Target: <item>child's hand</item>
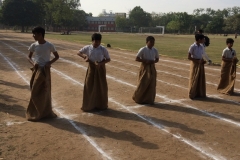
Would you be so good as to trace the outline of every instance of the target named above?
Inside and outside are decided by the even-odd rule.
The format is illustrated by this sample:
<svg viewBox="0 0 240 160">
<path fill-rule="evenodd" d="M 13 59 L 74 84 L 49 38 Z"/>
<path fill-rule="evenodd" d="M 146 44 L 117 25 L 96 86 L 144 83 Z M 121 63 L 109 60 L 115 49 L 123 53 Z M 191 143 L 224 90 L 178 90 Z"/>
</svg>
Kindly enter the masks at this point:
<svg viewBox="0 0 240 160">
<path fill-rule="evenodd" d="M 87 55 L 84 59 L 86 61 L 84 62 L 89 62 L 89 59 Z"/>
<path fill-rule="evenodd" d="M 51 63 L 49 62 L 48 61 L 45 65 L 45 66 L 50 68 L 51 67 Z"/>
</svg>

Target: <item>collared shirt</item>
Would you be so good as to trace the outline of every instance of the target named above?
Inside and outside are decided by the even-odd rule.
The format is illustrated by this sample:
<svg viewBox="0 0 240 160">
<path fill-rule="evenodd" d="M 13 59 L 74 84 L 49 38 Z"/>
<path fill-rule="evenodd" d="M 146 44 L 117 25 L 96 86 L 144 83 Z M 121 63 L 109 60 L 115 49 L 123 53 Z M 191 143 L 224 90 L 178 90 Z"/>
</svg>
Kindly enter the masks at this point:
<svg viewBox="0 0 240 160">
<path fill-rule="evenodd" d="M 191 45 L 188 52 L 190 53 L 192 58 L 197 59 L 202 59 L 204 54 L 205 54 L 204 48 L 203 45 L 198 45 L 195 43 Z"/>
<path fill-rule="evenodd" d="M 236 56 L 236 53 L 234 49 L 230 50 L 227 46 L 223 51 L 222 56 L 224 56 L 226 58 L 230 59 Z"/>
<path fill-rule="evenodd" d="M 79 50 L 79 52 L 87 55 L 89 59 L 93 62 L 101 62 L 104 58 L 109 59 L 110 59 L 109 53 L 108 52 L 106 48 L 100 45 L 96 48 L 93 47 L 93 45 L 88 45 Z"/>
<path fill-rule="evenodd" d="M 56 52 L 56 50 L 53 44 L 51 43 L 46 41 L 44 44 L 39 44 L 37 40 L 35 43 L 32 43 L 28 50 L 29 50 L 29 51 L 34 53 L 34 62 L 38 64 L 38 65 L 42 67 L 45 66 L 46 63 L 50 61 L 50 58 L 51 52 Z"/>
<path fill-rule="evenodd" d="M 153 46 L 151 49 L 146 46 L 144 47 L 143 47 L 138 51 L 137 56 L 138 57 L 142 58 L 140 59 L 149 60 L 156 60 L 154 59 L 159 58 L 159 55 L 157 49 L 156 50 Z"/>
</svg>

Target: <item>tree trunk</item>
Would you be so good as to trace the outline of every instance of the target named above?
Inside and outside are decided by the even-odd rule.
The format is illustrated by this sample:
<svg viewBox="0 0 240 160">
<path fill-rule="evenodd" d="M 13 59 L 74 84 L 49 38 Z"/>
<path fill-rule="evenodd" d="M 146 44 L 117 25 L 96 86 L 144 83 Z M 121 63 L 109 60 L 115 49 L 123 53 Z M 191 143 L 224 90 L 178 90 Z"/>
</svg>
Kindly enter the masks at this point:
<svg viewBox="0 0 240 160">
<path fill-rule="evenodd" d="M 22 32 L 23 34 L 24 30 L 24 26 L 22 25 L 21 33 Z"/>
</svg>

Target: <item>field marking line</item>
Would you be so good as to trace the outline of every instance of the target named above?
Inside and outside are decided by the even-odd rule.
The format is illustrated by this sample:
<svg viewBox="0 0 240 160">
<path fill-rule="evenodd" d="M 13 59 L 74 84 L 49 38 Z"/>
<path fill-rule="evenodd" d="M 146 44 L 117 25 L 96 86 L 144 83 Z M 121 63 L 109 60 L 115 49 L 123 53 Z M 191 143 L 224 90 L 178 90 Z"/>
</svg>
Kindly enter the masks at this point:
<svg viewBox="0 0 240 160">
<path fill-rule="evenodd" d="M 227 119 L 215 114 L 207 112 L 208 111 L 202 110 L 197 108 L 179 101 L 179 103 L 177 100 L 174 102 L 182 105 L 185 107 L 190 108 L 203 113 L 211 117 L 213 117 L 220 120 L 236 125 L 238 127 L 240 127 L 240 123 L 233 121 L 229 119 Z M 107 78 L 119 83 L 136 88 L 136 86 L 127 82 L 123 81 L 111 76 L 107 75 Z M 80 65 L 77 63 L 73 62 L 69 60 L 65 60 L 64 58 L 59 58 L 62 60 L 69 63 L 74 65 L 85 70 L 87 70 L 87 67 Z M 168 96 L 166 95 L 156 94 L 156 96 L 165 100 L 166 101 L 170 101 L 173 99 L 168 98 Z M 71 77 L 66 77 L 69 79 L 71 79 Z M 25 54 L 21 52 L 21 53 L 25 55 Z M 76 84 L 76 81 L 75 82 Z"/>
<path fill-rule="evenodd" d="M 171 135 L 175 138 L 182 142 L 183 142 L 206 156 L 215 160 L 225 160 L 226 158 L 219 155 L 214 154 L 212 153 L 208 153 L 208 151 L 204 150 L 202 146 L 199 146 L 195 144 L 191 141 L 184 138 L 178 135 L 174 134 L 163 128 L 163 125 L 159 124 L 158 124 L 147 118 L 131 110 L 124 106 L 124 109 L 127 109 L 127 111 L 131 111 L 130 113 L 134 114 L 140 118 L 148 122 L 154 126 L 155 127 Z M 120 105 L 123 109 L 123 105 L 121 103 L 117 102 L 111 98 L 109 98 L 109 101 L 116 104 Z M 75 84 L 77 81 L 71 78 L 71 79 L 68 78 L 70 77 L 66 75 L 66 78 L 64 78 L 64 79 L 72 81 L 72 79 Z M 74 129 L 75 127 L 79 128 L 72 120 L 67 120 L 73 125 L 74 123 Z M 93 141 L 87 136 L 88 139 L 87 139 L 95 148 L 95 145 L 91 143 L 95 142 Z M 112 159 L 106 154 L 105 158 Z M 83 131 L 85 131 L 80 128 L 81 129 L 78 129 L 79 132 Z M 0 54 L 2 56 L 10 63 L 1 53 Z M 78 84 L 82 86 L 82 83 L 79 82 Z M 62 77 L 63 76 L 66 74 L 61 73 Z M 84 135 L 87 133 L 83 132 L 82 134 Z M 103 152 L 101 149 L 102 153 L 104 153 L 106 152 Z M 61 115 L 61 111 L 59 114 Z M 99 151 L 97 147 L 96 149 Z M 59 111 L 57 110 L 56 110 L 57 112 Z M 68 118 L 67 115 L 66 118 Z M 25 77 L 20 77 L 23 78 Z"/>
<path fill-rule="evenodd" d="M 163 71 L 157 70 L 157 72 L 166 74 L 181 78 L 186 79 L 190 80 L 189 79 L 189 77 L 185 77 L 185 76 L 175 74 L 167 72 L 168 71 Z M 125 64 L 136 67 L 140 68 L 139 67 L 139 66 L 134 64 L 123 62 L 116 60 L 110 60 L 113 61 L 120 63 Z M 218 86 L 218 84 L 206 81 L 206 85 L 207 84 L 215 86 Z M 240 89 L 236 88 L 234 88 L 234 90 L 240 92 Z"/>
<path fill-rule="evenodd" d="M 65 114 L 61 111 L 55 107 L 54 108 L 54 109 L 59 115 L 67 120 L 77 131 L 83 135 L 86 140 L 104 157 L 110 160 L 112 160 L 112 158 L 107 154 L 98 146 L 96 142 L 89 137 L 85 131 L 85 130 L 75 124 L 73 119 L 70 118 L 72 117 Z M 8 58 L 6 58 L 0 51 L 0 54 L 3 58 L 12 68 L 16 72 L 18 76 L 20 76 L 23 81 L 29 85 L 29 81 L 26 80 L 13 65 Z"/>
<path fill-rule="evenodd" d="M 167 74 L 175 76 L 186 79 L 190 79 L 187 77 L 183 77 L 185 76 L 178 75 L 164 71 L 156 70 L 161 73 L 161 72 Z M 155 64 L 159 66 L 164 66 L 170 68 L 174 68 L 180 70 L 184 70 L 184 71 L 188 70 L 189 71 L 188 69 L 183 69 L 175 67 L 170 67 L 167 65 L 162 64 L 158 63 Z M 209 82 L 205 82 L 210 85 L 218 86 L 219 85 Z M 213 76 L 215 77 L 219 75 L 208 74 L 210 73 L 205 73 L 205 75 Z M 130 58 L 120 56 L 115 54 L 113 54 L 111 55 L 117 56 L 123 58 L 129 59 Z M 23 46 L 29 47 L 26 45 L 18 42 L 14 42 L 19 44 L 21 45 L 25 45 Z M 115 61 L 121 63 L 125 63 L 117 60 L 115 60 L 111 59 L 111 61 Z M 139 66 L 128 63 L 125 64 L 132 65 L 138 67 L 139 67 Z M 236 91 L 240 92 L 240 89 L 235 88 Z M 168 61 L 170 60 L 164 60 L 160 59 L 159 61 Z M 71 49 L 69 50 L 77 51 L 79 50 Z M 235 81 L 239 81 L 240 83 L 240 80 L 236 79 Z M 64 48 L 59 46 L 57 47 L 61 48 L 66 49 Z M 185 64 L 185 63 L 178 62 L 178 63 Z M 112 65 L 110 66 L 114 68 Z M 170 61 L 172 62 L 173 62 L 175 61 Z M 190 65 L 188 64 L 187 64 L 188 66 Z M 205 68 L 207 68 L 206 65 Z M 127 71 L 130 72 L 132 71 Z M 64 53 L 66 53 L 65 51 Z M 121 51 L 120 53 L 122 53 Z M 126 54 L 125 52 L 124 54 Z M 132 56 L 134 56 L 133 54 Z M 117 68 L 116 66 L 115 68 Z M 212 69 L 211 67 L 210 69 Z"/>
</svg>

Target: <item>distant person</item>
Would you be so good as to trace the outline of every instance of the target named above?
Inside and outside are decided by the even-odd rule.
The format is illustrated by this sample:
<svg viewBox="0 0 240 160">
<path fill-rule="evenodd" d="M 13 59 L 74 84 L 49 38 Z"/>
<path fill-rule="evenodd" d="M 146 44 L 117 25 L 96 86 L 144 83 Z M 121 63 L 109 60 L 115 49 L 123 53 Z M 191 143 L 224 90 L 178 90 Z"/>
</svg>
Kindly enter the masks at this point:
<svg viewBox="0 0 240 160">
<path fill-rule="evenodd" d="M 86 46 L 79 50 L 79 51 L 78 55 L 83 58 L 87 63 L 88 61 L 88 67 L 85 79 L 83 95 L 82 110 L 88 112 L 86 111 L 91 111 L 95 109 L 102 110 L 104 110 L 108 108 L 108 87 L 106 77 L 106 69 L 105 64 L 109 62 L 110 62 L 110 57 L 108 52 L 106 48 L 101 45 L 100 46 L 102 37 L 100 33 L 94 33 L 91 38 L 92 38 L 92 44 Z"/>
<path fill-rule="evenodd" d="M 228 38 L 226 41 L 227 47 L 223 50 L 222 57 L 221 72 L 221 76 L 217 90 L 221 93 L 229 95 L 232 95 L 234 91 L 234 87 L 236 76 L 236 65 L 238 61 L 235 50 L 232 48 L 234 41 L 232 38 Z"/>
<path fill-rule="evenodd" d="M 156 93 L 156 83 L 157 73 L 155 67 L 155 62 L 156 64 L 159 60 L 159 55 L 157 49 L 154 48 L 155 41 L 154 37 L 150 36 L 149 35 L 146 39 L 146 46 L 141 48 L 137 54 L 136 59 L 136 61 L 141 62 L 141 64 L 138 77 L 138 82 L 137 87 L 134 93 L 132 98 L 136 103 L 143 104 L 154 104 Z"/>
<path fill-rule="evenodd" d="M 55 118 L 58 116 L 52 111 L 51 90 L 51 81 L 50 68 L 53 63 L 60 58 L 53 44 L 49 42 L 44 39 L 45 33 L 45 32 L 44 28 L 40 27 L 35 27 L 32 31 L 34 40 L 36 40 L 29 48 L 29 53 L 28 58 L 29 62 L 33 65 L 32 71 L 33 73 L 30 81 L 31 95 L 30 101 L 27 109 L 26 116 L 29 121 L 37 121 L 43 118 Z M 54 56 L 55 57 L 51 60 L 50 61 L 51 54 L 52 52 Z M 34 53 L 34 60 L 32 60 L 32 57 Z"/>
<path fill-rule="evenodd" d="M 235 35 L 235 39 L 237 39 L 238 33 L 236 31 Z"/>
<path fill-rule="evenodd" d="M 206 97 L 206 86 L 205 73 L 204 64 L 207 62 L 203 59 L 204 51 L 205 53 L 203 45 L 201 45 L 204 41 L 204 35 L 200 34 L 196 34 L 195 37 L 196 42 L 190 46 L 188 53 L 188 59 L 191 60 L 190 66 L 190 70 L 189 89 L 189 98 L 194 99 L 192 98 L 202 97 Z"/>
</svg>

